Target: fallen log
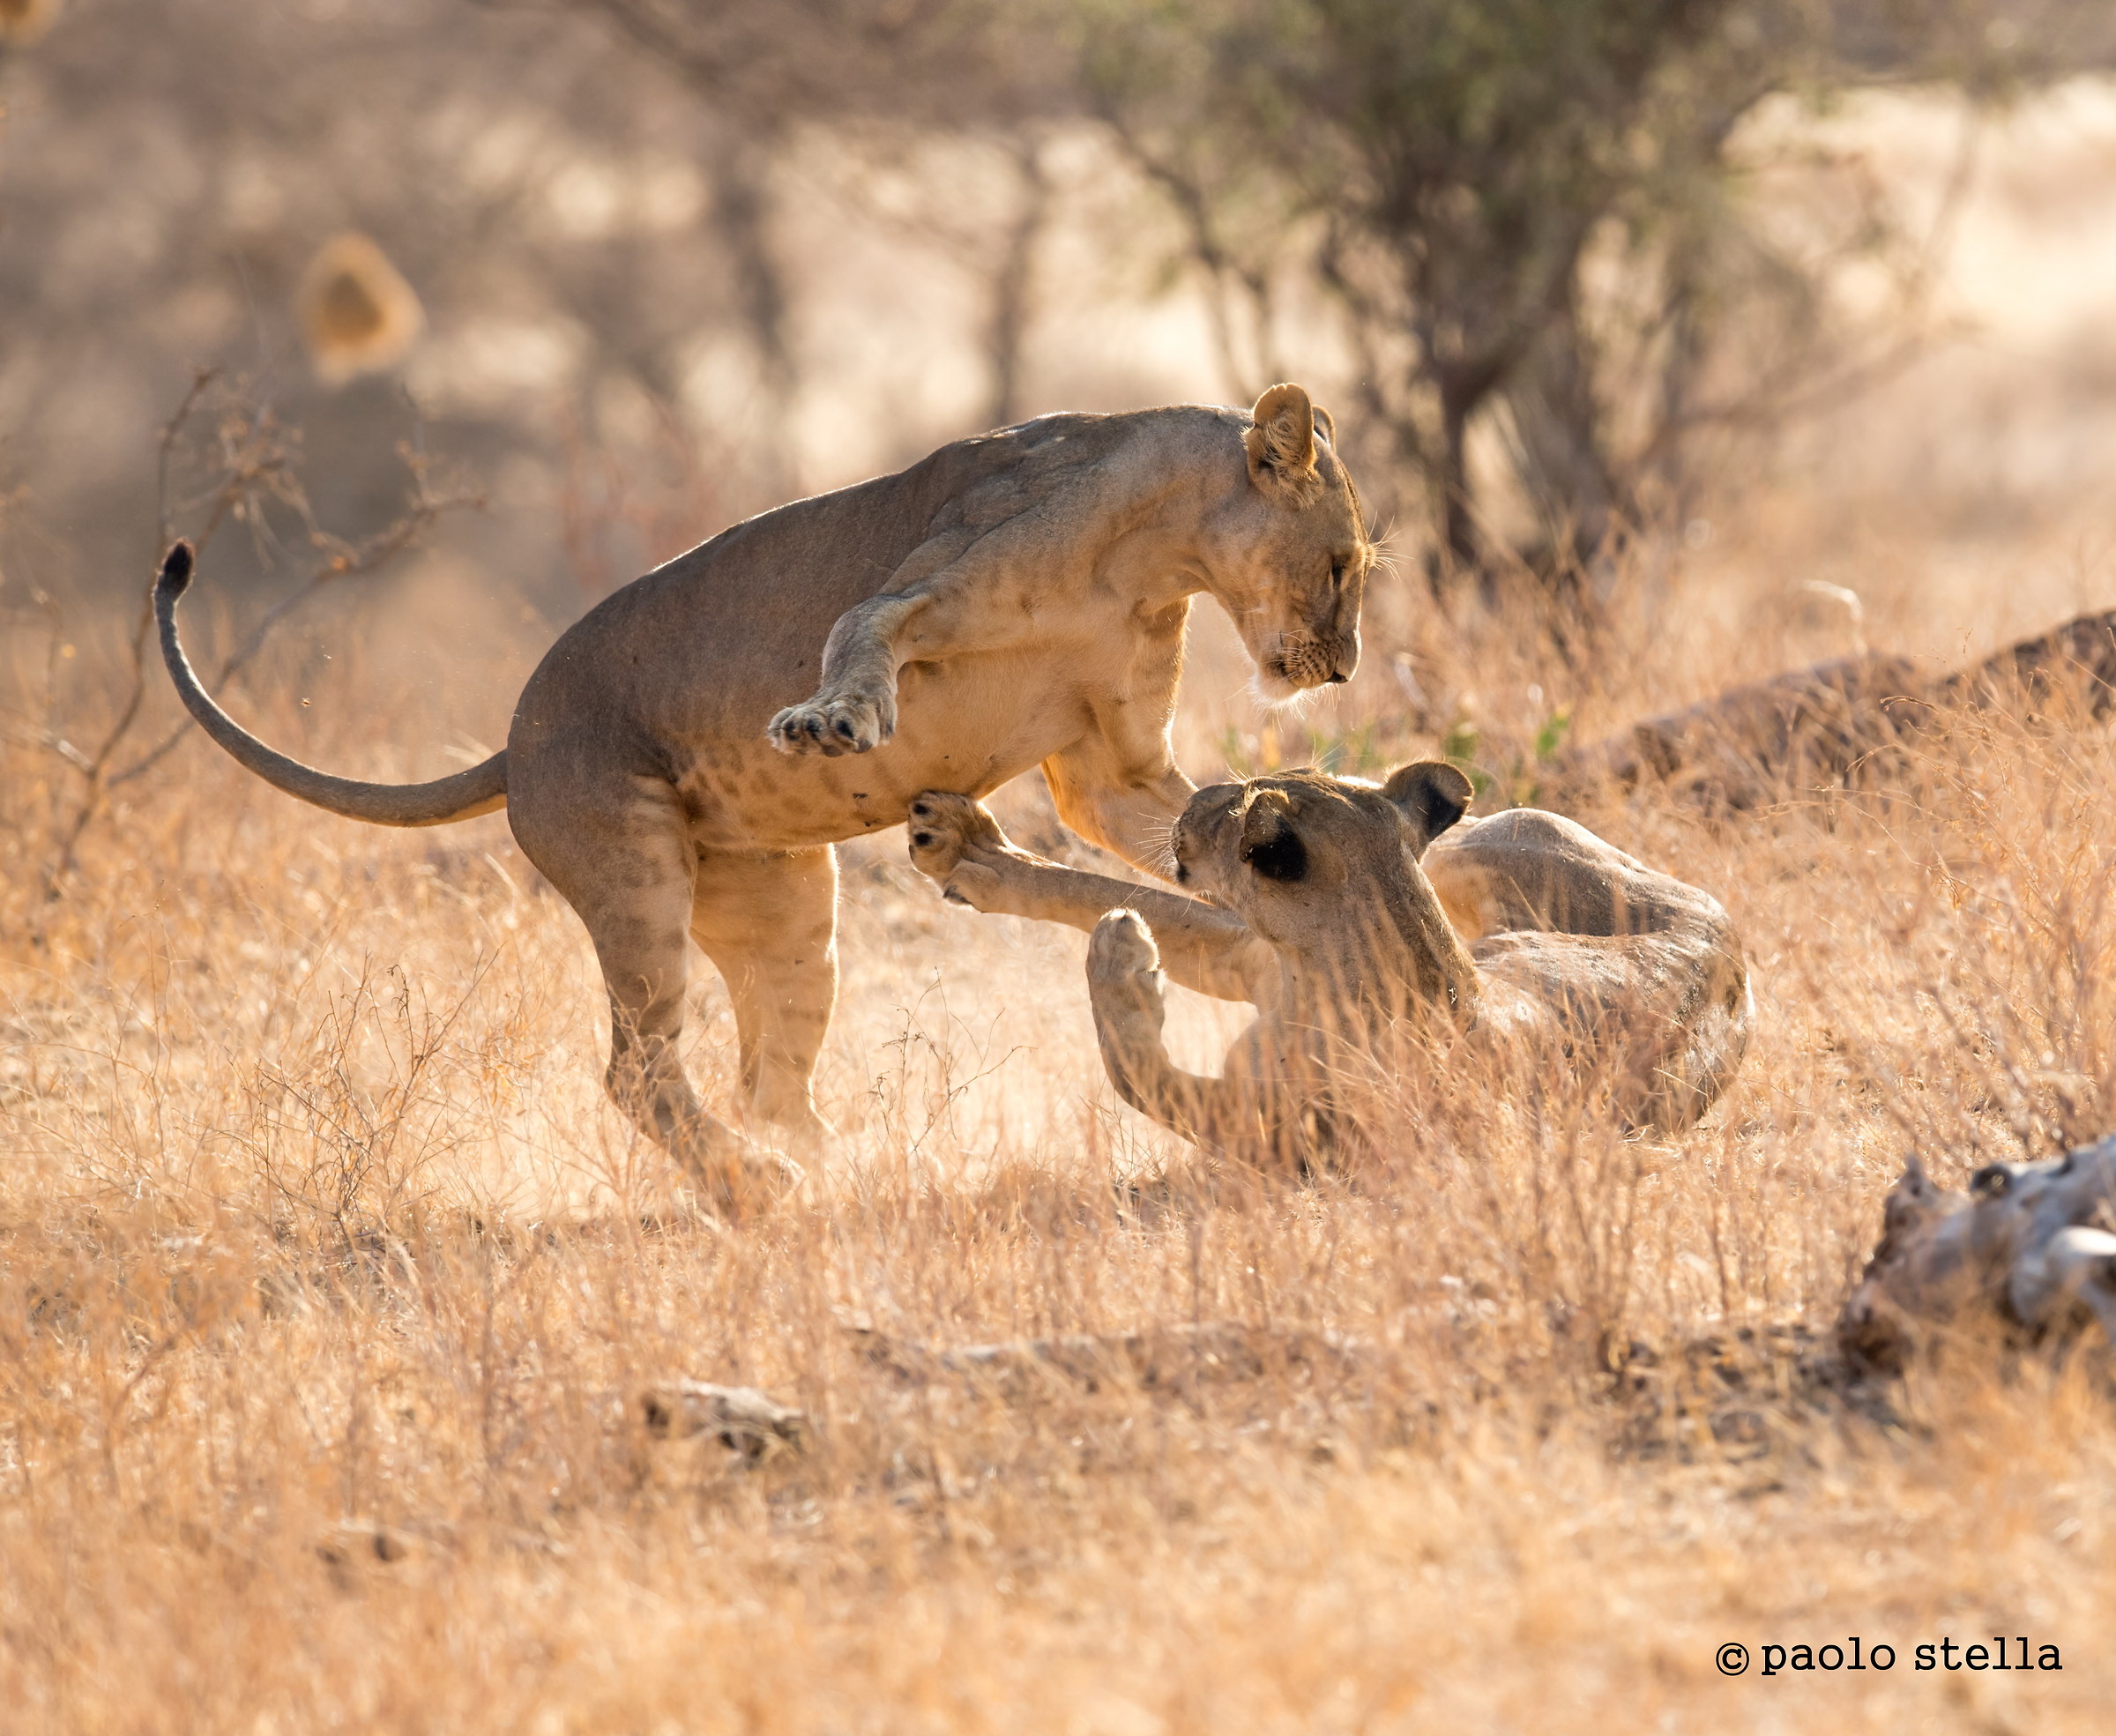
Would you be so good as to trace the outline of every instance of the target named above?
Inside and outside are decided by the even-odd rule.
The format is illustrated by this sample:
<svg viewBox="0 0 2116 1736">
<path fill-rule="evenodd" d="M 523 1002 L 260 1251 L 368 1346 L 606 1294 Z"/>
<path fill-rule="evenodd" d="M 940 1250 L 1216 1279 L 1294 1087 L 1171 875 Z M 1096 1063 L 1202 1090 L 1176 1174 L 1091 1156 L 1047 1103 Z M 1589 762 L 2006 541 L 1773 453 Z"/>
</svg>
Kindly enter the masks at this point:
<svg viewBox="0 0 2116 1736">
<path fill-rule="evenodd" d="M 850 1328 L 861 1357 L 905 1385 L 932 1385 L 955 1380 L 991 1388 L 1010 1396 L 1039 1381 L 1054 1380 L 1094 1390 L 1113 1382 L 1151 1390 L 1255 1380 L 1293 1365 L 1349 1372 L 1370 1354 L 1367 1346 L 1337 1334 L 1297 1328 L 1267 1327 L 1233 1319 L 1152 1327 L 1130 1332 L 1059 1335 L 939 1348 L 897 1338 L 865 1327 Z"/>
<path fill-rule="evenodd" d="M 2111 1346 L 2116 1337 L 2116 1135 L 2052 1160 L 1987 1166 L 1972 1175 L 1966 1193 L 1939 1188 L 1913 1154 L 1886 1202 L 1881 1239 L 1838 1321 L 1839 1348 L 1854 1367 L 1900 1373 L 1930 1329 L 1985 1318 L 2001 1322 L 2033 1342 L 2067 1344 L 2097 1326 Z"/>
<path fill-rule="evenodd" d="M 1846 656 L 1738 687 L 1681 710 L 1640 721 L 1615 735 L 1561 752 L 1539 772 L 1538 800 L 1554 805 L 1613 782 L 1626 788 L 1653 782 L 1689 801 L 1740 811 L 1796 789 L 1851 783 L 1884 765 L 1888 753 L 1964 710 L 2008 710 L 2029 717 L 2070 706 L 2097 720 L 2116 705 L 2116 610 L 2082 615 L 2048 633 L 2016 643 L 1964 669 L 1941 672 L 1908 657 L 1881 653 Z"/>
</svg>

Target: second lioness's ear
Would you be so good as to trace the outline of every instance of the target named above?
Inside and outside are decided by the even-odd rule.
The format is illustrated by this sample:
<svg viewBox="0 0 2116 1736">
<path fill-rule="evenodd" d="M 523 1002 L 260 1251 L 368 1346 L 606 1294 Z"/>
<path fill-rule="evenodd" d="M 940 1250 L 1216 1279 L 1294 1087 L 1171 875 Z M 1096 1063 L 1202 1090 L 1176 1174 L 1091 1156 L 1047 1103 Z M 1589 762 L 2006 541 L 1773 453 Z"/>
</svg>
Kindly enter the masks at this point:
<svg viewBox="0 0 2116 1736">
<path fill-rule="evenodd" d="M 1306 505 L 1320 494 L 1322 481 L 1317 469 L 1314 411 L 1308 393 L 1298 384 L 1284 384 L 1271 386 L 1257 400 L 1252 413 L 1253 425 L 1244 435 L 1250 481 L 1265 493 L 1293 505 Z"/>
<path fill-rule="evenodd" d="M 1290 823 L 1290 807 L 1281 793 L 1265 790 L 1250 798 L 1241 814 L 1240 860 L 1263 878 L 1282 882 L 1297 882 L 1306 877 L 1308 856 L 1304 844 Z"/>
<path fill-rule="evenodd" d="M 1473 785 L 1459 769 L 1444 761 L 1421 761 L 1400 767 L 1385 780 L 1382 793 L 1404 813 L 1419 836 L 1419 853 L 1460 819 L 1474 797 Z"/>
</svg>

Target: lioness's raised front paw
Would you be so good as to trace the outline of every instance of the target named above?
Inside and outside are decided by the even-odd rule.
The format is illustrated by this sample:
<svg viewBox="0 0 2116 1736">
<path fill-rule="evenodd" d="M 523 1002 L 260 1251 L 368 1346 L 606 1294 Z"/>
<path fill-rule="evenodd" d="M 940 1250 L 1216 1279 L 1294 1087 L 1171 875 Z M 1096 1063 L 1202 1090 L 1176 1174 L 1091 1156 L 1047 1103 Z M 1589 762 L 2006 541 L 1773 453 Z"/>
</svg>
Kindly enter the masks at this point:
<svg viewBox="0 0 2116 1736">
<path fill-rule="evenodd" d="M 866 753 L 890 740 L 896 729 L 896 709 L 893 697 L 885 695 L 846 692 L 819 694 L 807 703 L 782 710 L 771 719 L 766 733 L 775 747 L 785 754 L 817 754 L 835 757 L 849 753 Z"/>
<path fill-rule="evenodd" d="M 1092 934 L 1085 965 L 1091 999 L 1099 1029 L 1106 1038 L 1120 1032 L 1139 1038 L 1158 1033 L 1165 1017 L 1164 983 L 1157 948 L 1146 922 L 1135 912 L 1121 908 L 1103 915 Z"/>
<path fill-rule="evenodd" d="M 1158 950 L 1148 926 L 1136 912 L 1121 908 L 1104 915 L 1092 934 L 1087 961 L 1088 974 L 1092 984 L 1114 984 L 1143 978 L 1152 979 L 1158 987 L 1159 967 Z"/>
</svg>

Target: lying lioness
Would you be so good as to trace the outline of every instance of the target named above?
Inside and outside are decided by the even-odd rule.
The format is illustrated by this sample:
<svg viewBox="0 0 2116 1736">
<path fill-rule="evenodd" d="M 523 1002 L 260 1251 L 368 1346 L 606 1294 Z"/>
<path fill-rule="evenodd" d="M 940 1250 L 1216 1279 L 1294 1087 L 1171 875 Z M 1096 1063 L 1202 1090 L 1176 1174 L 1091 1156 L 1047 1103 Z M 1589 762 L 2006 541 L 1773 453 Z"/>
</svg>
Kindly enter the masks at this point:
<svg viewBox="0 0 2116 1736">
<path fill-rule="evenodd" d="M 1272 697 L 1347 679 L 1356 663 L 1362 585 L 1374 558 L 1355 490 L 1301 389 L 1282 384 L 1264 393 L 1252 413 L 1188 406 L 1114 415 L 1054 415 L 945 447 L 905 472 L 775 510 L 733 528 L 615 593 L 563 633 L 525 685 L 504 751 L 456 776 L 401 787 L 333 778 L 275 753 L 236 724 L 205 693 L 181 650 L 174 616 L 193 565 L 188 545 L 171 549 L 156 591 L 162 652 L 181 698 L 205 731 L 242 764 L 285 792 L 341 815 L 390 825 L 433 826 L 505 807 L 520 847 L 581 915 L 596 948 L 613 1007 L 612 1094 L 728 1204 L 747 1192 L 746 1145 L 703 1111 L 675 1053 L 684 1018 L 688 935 L 728 981 L 752 1115 L 819 1132 L 809 1083 L 837 989 L 834 841 L 900 823 L 917 793 L 938 786 L 978 797 L 1039 763 L 1069 826 L 1151 873 L 1193 786 L 1173 764 L 1168 738 L 1190 599 L 1207 592 L 1227 610 Z"/>
<path fill-rule="evenodd" d="M 1401 767 L 1379 787 L 1305 771 L 1203 788 L 1191 799 L 1173 834 L 1177 880 L 1211 902 L 1077 871 L 1017 850 L 979 804 L 933 793 L 912 804 L 912 860 L 954 899 L 980 910 L 1057 920 L 1091 932 L 1088 984 L 1101 1052 L 1114 1089 L 1131 1106 L 1202 1147 L 1305 1166 L 1345 1115 L 1345 1087 L 1375 1054 L 1405 1033 L 1448 1047 L 1450 1065 L 1498 1047 L 1604 1070 L 1626 1122 L 1673 1131 L 1695 1121 L 1724 1090 L 1745 1052 L 1753 1011 L 1742 950 L 1724 909 L 1704 892 L 1643 866 L 1567 818 L 1526 808 L 1461 823 L 1472 788 L 1454 766 L 1428 761 Z M 1218 1079 L 1176 1069 L 1162 1044 L 1162 972 L 1203 994 L 1254 1003 L 1262 1015 L 1231 1050 Z"/>
</svg>

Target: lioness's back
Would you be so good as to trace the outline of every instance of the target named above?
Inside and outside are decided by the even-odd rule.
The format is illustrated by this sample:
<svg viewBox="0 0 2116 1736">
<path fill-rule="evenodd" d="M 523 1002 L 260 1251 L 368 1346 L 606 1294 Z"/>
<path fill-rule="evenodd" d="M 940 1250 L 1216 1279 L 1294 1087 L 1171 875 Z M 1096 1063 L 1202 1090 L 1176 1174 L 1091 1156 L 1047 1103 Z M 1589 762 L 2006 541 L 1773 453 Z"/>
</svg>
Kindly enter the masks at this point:
<svg viewBox="0 0 2116 1736">
<path fill-rule="evenodd" d="M 948 444 L 902 471 L 782 505 L 738 524 L 611 593 L 560 636 L 525 687 L 510 746 L 529 749 L 553 726 L 633 726 L 652 734 L 725 728 L 756 734 L 775 709 L 811 687 L 831 627 L 849 608 L 883 590 L 907 558 L 935 538 L 957 534 L 966 543 L 1135 437 L 1147 419 L 1200 414 L 1186 409 L 1116 414 L 1061 414 Z M 613 668 L 631 672 L 622 685 L 607 681 Z M 671 643 L 690 647 L 690 656 L 671 656 Z"/>
<path fill-rule="evenodd" d="M 1535 931 L 1604 937 L 1668 932 L 1679 928 L 1732 931 L 1725 909 L 1703 890 L 1647 866 L 1566 816 L 1539 809 L 1518 808 L 1463 823 L 1434 843 L 1423 865 L 1451 920 L 1467 940 L 1504 932 Z"/>
</svg>

